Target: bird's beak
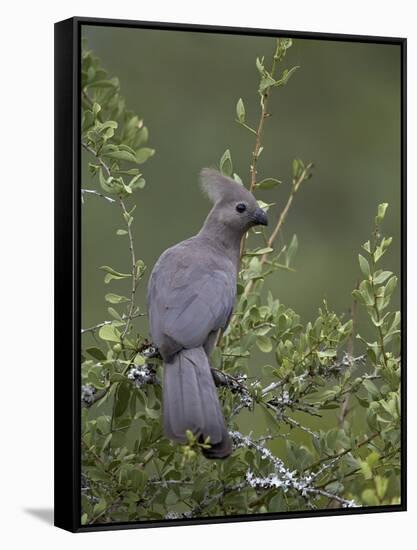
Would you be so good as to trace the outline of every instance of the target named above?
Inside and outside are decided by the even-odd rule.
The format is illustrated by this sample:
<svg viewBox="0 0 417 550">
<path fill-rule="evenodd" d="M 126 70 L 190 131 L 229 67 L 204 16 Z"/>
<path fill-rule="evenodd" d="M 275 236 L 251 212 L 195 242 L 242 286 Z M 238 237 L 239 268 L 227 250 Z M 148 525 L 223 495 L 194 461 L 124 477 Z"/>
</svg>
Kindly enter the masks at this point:
<svg viewBox="0 0 417 550">
<path fill-rule="evenodd" d="M 254 214 L 253 219 L 255 225 L 262 225 L 266 226 L 268 225 L 268 221 L 266 213 L 263 209 L 259 208 L 257 208 Z"/>
</svg>

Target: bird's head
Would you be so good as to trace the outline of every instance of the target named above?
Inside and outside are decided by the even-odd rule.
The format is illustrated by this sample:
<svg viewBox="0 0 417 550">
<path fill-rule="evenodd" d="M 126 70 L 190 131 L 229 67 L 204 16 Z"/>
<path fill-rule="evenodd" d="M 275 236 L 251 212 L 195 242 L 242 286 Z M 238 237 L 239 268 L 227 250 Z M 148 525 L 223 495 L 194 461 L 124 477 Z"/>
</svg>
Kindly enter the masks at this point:
<svg viewBox="0 0 417 550">
<path fill-rule="evenodd" d="M 201 184 L 202 188 L 214 205 L 211 215 L 219 223 L 240 234 L 244 233 L 251 227 L 258 225 L 267 225 L 268 223 L 266 212 L 260 208 L 255 198 L 251 192 L 242 185 L 234 180 L 223 175 L 218 171 L 214 169 L 204 168 L 201 173 Z"/>
</svg>

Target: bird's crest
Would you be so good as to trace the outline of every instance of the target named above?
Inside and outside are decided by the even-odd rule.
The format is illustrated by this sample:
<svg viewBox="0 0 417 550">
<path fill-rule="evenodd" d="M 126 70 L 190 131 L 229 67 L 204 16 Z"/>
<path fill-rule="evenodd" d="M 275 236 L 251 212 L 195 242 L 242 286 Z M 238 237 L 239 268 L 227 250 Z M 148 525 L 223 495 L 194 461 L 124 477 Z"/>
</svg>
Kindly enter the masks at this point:
<svg viewBox="0 0 417 550">
<path fill-rule="evenodd" d="M 212 168 L 203 168 L 200 174 L 200 181 L 202 190 L 214 204 L 215 204 L 223 200 L 231 200 L 238 199 L 240 194 L 248 192 L 243 186 L 232 179 L 222 174 L 217 170 Z"/>
</svg>

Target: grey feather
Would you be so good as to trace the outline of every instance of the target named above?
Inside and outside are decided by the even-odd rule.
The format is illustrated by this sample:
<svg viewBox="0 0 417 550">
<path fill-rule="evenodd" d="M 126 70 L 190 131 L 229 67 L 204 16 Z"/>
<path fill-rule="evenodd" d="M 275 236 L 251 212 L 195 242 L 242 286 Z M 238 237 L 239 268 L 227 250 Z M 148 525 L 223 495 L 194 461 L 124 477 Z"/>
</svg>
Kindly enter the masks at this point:
<svg viewBox="0 0 417 550">
<path fill-rule="evenodd" d="M 241 239 L 248 228 L 257 223 L 256 213 L 260 210 L 252 194 L 244 187 L 214 170 L 204 169 L 201 175 L 202 185 L 214 204 L 200 232 L 196 235 L 166 250 L 160 257 L 153 269 L 148 286 L 148 307 L 151 337 L 158 348 L 164 360 L 163 414 L 165 436 L 181 444 L 186 441 L 186 430 L 190 430 L 202 440 L 209 437 L 211 446 L 204 454 L 209 458 L 224 458 L 231 453 L 232 448 L 215 385 L 211 373 L 208 355 L 211 351 L 218 331 L 226 328 L 230 320 L 236 294 L 236 283 Z M 236 202 L 244 202 L 246 209 L 244 214 L 236 212 Z"/>
<path fill-rule="evenodd" d="M 254 197 L 243 185 L 213 169 L 209 168 L 204 168 L 200 174 L 200 184 L 203 191 L 214 204 L 224 201 L 240 201 L 244 200 L 249 201 L 253 201 Z"/>
</svg>

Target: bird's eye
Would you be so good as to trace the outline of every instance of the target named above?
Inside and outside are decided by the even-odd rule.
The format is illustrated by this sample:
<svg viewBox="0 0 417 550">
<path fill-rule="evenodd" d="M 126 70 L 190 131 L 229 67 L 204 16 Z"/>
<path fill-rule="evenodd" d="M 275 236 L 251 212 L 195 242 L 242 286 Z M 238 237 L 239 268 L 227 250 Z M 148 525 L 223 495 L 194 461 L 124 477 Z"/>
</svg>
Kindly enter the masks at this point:
<svg viewBox="0 0 417 550">
<path fill-rule="evenodd" d="M 238 203 L 236 206 L 236 211 L 240 213 L 244 213 L 242 212 L 246 211 L 246 207 L 247 208 L 245 204 L 243 203 Z"/>
</svg>

